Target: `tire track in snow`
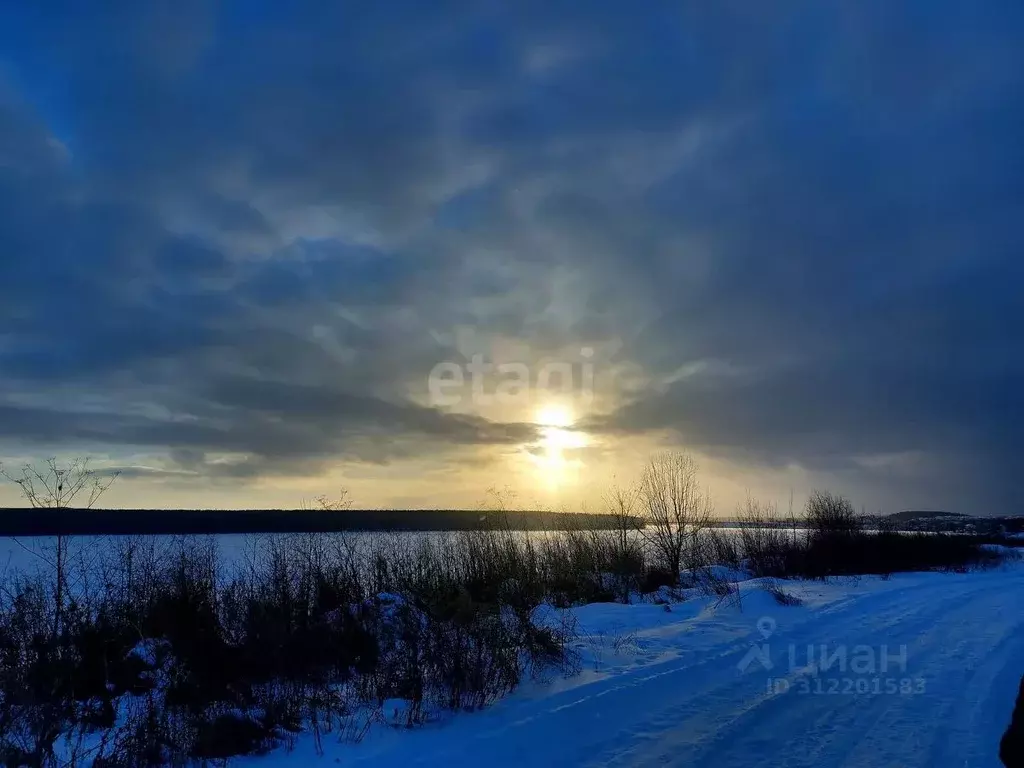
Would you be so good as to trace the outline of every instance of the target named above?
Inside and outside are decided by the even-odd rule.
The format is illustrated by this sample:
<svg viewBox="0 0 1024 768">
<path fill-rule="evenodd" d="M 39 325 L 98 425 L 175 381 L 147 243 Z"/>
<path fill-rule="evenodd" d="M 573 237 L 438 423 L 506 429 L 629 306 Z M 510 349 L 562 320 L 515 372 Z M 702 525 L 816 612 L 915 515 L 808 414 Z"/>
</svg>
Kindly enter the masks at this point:
<svg viewBox="0 0 1024 768">
<path fill-rule="evenodd" d="M 775 672 L 737 676 L 736 666 L 749 647 L 728 655 L 730 667 L 718 666 L 710 687 L 702 692 L 691 689 L 680 692 L 687 700 L 681 704 L 674 703 L 653 717 L 663 735 L 657 744 L 638 749 L 625 734 L 619 734 L 618 758 L 609 760 L 592 760 L 590 764 L 664 764 L 665 760 L 678 759 L 685 765 L 697 764 L 710 754 L 717 766 L 735 741 L 737 733 L 750 732 L 765 715 L 765 710 L 781 706 L 785 711 L 800 707 L 795 698 L 820 700 L 826 696 L 801 694 L 770 695 L 765 691 L 768 677 L 787 678 L 794 687 L 803 673 L 788 671 L 788 645 L 793 642 L 801 651 L 810 641 L 816 645 L 827 643 L 832 647 L 839 642 L 855 645 L 860 641 L 853 641 L 865 617 L 859 601 L 876 597 L 886 602 L 872 605 L 871 619 L 875 637 L 906 623 L 908 612 L 904 594 L 908 589 L 914 592 L 913 603 L 919 608 L 928 608 L 921 625 L 929 627 L 949 609 L 935 600 L 922 600 L 921 587 L 898 588 L 878 595 L 860 595 L 828 613 L 823 612 L 771 637 Z M 815 707 L 805 715 L 807 721 L 798 731 L 817 733 L 816 749 L 828 743 L 839 710 L 850 703 L 851 696 L 833 696 L 832 707 Z M 763 738 L 750 744 L 749 753 L 762 755 L 773 744 L 777 747 L 785 733 L 772 728 Z M 748 753 L 742 753 L 740 764 L 749 759 Z M 945 585 L 926 589 L 945 591 Z M 648 741 L 653 729 L 648 729 Z"/>
<path fill-rule="evenodd" d="M 908 646 L 908 677 L 923 677 L 926 682 L 926 693 L 908 696 L 803 694 L 796 692 L 771 696 L 762 694 L 750 705 L 728 709 L 728 700 L 737 693 L 736 689 L 723 690 L 721 700 L 704 699 L 712 713 L 705 717 L 714 725 L 709 731 L 695 730 L 693 721 L 681 725 L 645 748 L 620 752 L 617 760 L 592 760 L 590 764 L 746 766 L 767 764 L 782 766 L 970 766 L 990 765 L 999 741 L 980 745 L 956 727 L 955 702 L 967 698 L 980 711 L 988 701 L 986 682 L 1008 678 L 1015 684 L 1024 661 L 1021 618 L 978 627 L 976 617 L 1008 611 L 1024 614 L 1023 580 L 1018 577 L 991 580 L 954 591 L 941 584 L 899 590 L 881 613 L 876 612 L 847 625 L 848 611 L 842 611 L 839 622 L 828 622 L 844 642 L 877 646 L 898 631 Z M 942 735 L 945 730 L 959 730 L 960 741 Z M 813 635 L 818 628 L 822 638 L 830 635 L 824 626 L 809 627 Z M 960 664 L 976 670 L 959 674 Z M 1013 707 L 1011 689 L 1005 705 Z M 984 666 L 983 675 L 979 678 L 976 669 Z"/>
</svg>

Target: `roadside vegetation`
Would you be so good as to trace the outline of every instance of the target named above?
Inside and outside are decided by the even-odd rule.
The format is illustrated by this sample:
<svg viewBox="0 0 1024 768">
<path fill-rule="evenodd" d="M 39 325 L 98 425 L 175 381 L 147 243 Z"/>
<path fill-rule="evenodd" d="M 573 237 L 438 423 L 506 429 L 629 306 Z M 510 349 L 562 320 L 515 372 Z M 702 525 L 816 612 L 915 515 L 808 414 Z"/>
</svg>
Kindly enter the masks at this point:
<svg viewBox="0 0 1024 768">
<path fill-rule="evenodd" d="M 59 536 L 34 570 L 7 574 L 0 585 L 0 763 L 11 766 L 77 765 L 134 766 L 220 760 L 286 745 L 302 730 L 322 739 L 358 739 L 375 723 L 412 728 L 446 712 L 478 709 L 511 691 L 532 675 L 575 668 L 572 614 L 553 610 L 591 602 L 674 601 L 702 592 L 721 601 L 739 598 L 738 580 L 757 577 L 782 606 L 800 603 L 785 588 L 786 580 L 938 569 L 959 571 L 996 565 L 1001 554 L 969 537 L 904 533 L 865 527 L 849 500 L 824 492 L 812 494 L 802 515 L 779 516 L 775 507 L 750 499 L 741 510 L 739 531 L 715 529 L 712 496 L 699 484 L 697 464 L 683 453 L 652 458 L 637 486 L 615 488 L 606 496 L 605 522 L 538 534 L 495 525 L 507 503 L 496 493 L 486 530 L 426 534 L 294 534 L 251 538 L 245 552 L 225 559 L 214 537 L 111 537 L 79 551 Z M 96 501 L 113 481 L 79 461 L 67 467 L 52 463 L 14 476 L 30 504 L 49 507 Z M 317 498 L 316 508 L 343 512 L 349 501 Z"/>
</svg>

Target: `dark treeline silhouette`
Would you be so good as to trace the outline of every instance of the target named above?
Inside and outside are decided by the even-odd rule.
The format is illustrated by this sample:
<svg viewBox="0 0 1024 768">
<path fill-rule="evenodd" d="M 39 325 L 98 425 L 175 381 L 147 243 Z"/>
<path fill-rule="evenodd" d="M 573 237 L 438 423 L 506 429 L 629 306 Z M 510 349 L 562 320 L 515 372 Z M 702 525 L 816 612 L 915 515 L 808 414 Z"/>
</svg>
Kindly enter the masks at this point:
<svg viewBox="0 0 1024 768">
<path fill-rule="evenodd" d="M 613 529 L 620 523 L 610 515 L 540 511 L 420 510 L 332 510 L 310 509 L 288 510 L 123 510 L 72 508 L 59 509 L 9 508 L 0 510 L 0 536 L 117 535 L 343 532 L 348 531 L 460 531 L 499 528 L 517 530 L 562 530 L 583 526 L 593 529 Z"/>
</svg>

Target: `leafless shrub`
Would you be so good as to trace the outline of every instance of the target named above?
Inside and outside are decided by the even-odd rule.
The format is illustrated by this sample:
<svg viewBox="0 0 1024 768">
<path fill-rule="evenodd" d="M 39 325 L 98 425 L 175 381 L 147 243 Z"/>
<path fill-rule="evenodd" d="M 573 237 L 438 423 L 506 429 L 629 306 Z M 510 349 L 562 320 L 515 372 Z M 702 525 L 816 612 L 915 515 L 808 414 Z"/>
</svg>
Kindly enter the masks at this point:
<svg viewBox="0 0 1024 768">
<path fill-rule="evenodd" d="M 749 496 L 737 511 L 737 517 L 740 523 L 740 546 L 745 565 L 754 577 L 785 575 L 794 545 L 790 531 L 786 530 L 774 504 L 761 502 Z"/>
<path fill-rule="evenodd" d="M 803 604 L 803 601 L 798 597 L 784 588 L 779 581 L 773 578 L 768 578 L 764 580 L 763 587 L 774 599 L 779 606 L 798 606 Z"/>
<path fill-rule="evenodd" d="M 613 650 L 616 654 L 633 653 L 637 650 L 638 644 L 637 633 L 635 629 L 631 631 L 626 631 L 616 634 L 612 639 L 612 644 Z"/>
<path fill-rule="evenodd" d="M 862 531 L 861 521 L 849 499 L 829 492 L 816 490 L 809 497 L 806 508 L 806 524 L 813 537 L 850 537 Z"/>
<path fill-rule="evenodd" d="M 302 509 L 311 509 L 328 512 L 343 511 L 351 509 L 353 502 L 349 489 L 343 486 L 341 487 L 336 495 L 332 497 L 325 494 L 319 495 L 313 498 L 312 502 L 302 502 Z"/>
<path fill-rule="evenodd" d="M 718 564 L 739 570 L 742 563 L 741 540 L 740 534 L 733 534 L 728 531 L 713 529 L 709 529 L 705 534 L 703 541 L 706 554 L 705 559 L 707 563 Z"/>
</svg>

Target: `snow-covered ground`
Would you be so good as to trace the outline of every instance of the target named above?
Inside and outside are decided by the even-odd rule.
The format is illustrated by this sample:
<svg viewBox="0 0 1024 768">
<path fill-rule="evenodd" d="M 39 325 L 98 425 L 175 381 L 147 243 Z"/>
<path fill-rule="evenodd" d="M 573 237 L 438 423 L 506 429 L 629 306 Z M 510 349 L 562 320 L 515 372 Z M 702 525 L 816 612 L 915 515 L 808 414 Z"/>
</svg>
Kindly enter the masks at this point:
<svg viewBox="0 0 1024 768">
<path fill-rule="evenodd" d="M 1008 724 L 1024 664 L 1024 566 L 1017 562 L 993 571 L 965 574 L 909 574 L 829 583 L 785 582 L 786 589 L 804 600 L 801 606 L 782 607 L 755 581 L 742 583 L 739 601 L 696 598 L 672 606 L 595 604 L 573 610 L 579 631 L 580 674 L 528 682 L 517 692 L 484 711 L 453 716 L 414 730 L 376 726 L 360 744 L 341 744 L 324 737 L 322 757 L 317 755 L 310 737 L 300 737 L 293 750 L 240 760 L 233 764 L 262 768 L 337 764 L 483 766 L 752 766 L 996 768 L 999 737 Z"/>
</svg>

